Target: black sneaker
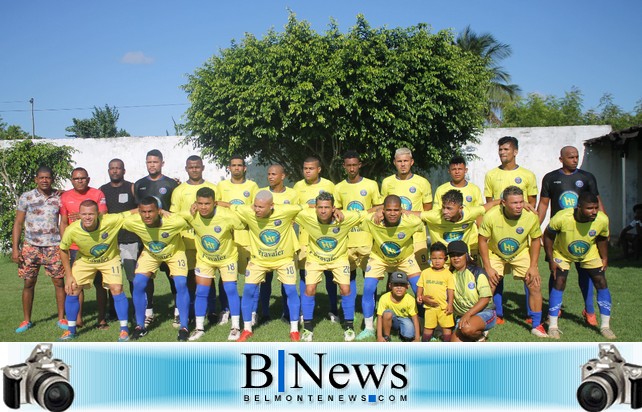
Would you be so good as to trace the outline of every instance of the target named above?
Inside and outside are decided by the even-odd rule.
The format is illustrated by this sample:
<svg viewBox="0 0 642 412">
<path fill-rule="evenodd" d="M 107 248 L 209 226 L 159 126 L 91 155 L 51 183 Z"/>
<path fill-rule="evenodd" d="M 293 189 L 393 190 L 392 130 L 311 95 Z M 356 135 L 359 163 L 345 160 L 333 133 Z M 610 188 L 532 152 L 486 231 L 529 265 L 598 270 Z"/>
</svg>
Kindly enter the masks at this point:
<svg viewBox="0 0 642 412">
<path fill-rule="evenodd" d="M 188 340 L 189 336 L 189 331 L 185 328 L 180 328 L 178 332 L 177 340 L 183 342 Z"/>
<path fill-rule="evenodd" d="M 136 326 L 136 327 L 133 332 L 131 338 L 133 340 L 138 340 L 143 337 L 147 335 L 148 331 L 146 328 L 140 326 Z"/>
</svg>

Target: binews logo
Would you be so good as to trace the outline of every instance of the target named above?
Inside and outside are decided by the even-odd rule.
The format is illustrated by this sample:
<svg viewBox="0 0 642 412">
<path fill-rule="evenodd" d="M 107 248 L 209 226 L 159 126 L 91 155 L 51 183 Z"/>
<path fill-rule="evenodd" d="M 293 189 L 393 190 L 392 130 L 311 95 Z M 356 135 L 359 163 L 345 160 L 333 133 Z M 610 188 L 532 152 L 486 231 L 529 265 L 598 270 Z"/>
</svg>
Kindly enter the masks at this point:
<svg viewBox="0 0 642 412">
<path fill-rule="evenodd" d="M 408 386 L 407 365 L 400 363 L 391 364 L 387 363 L 376 364 L 372 363 L 330 363 L 326 357 L 327 353 L 316 353 L 306 358 L 297 353 L 287 353 L 283 350 L 279 350 L 275 363 L 270 356 L 263 353 L 243 353 L 245 364 L 244 389 L 252 390 L 271 389 L 273 390 L 242 395 L 245 402 L 264 403 L 278 402 L 301 403 L 324 402 L 408 402 L 406 391 Z M 327 389 L 343 390 L 327 395 Z M 272 393 L 275 388 L 278 393 Z"/>
</svg>

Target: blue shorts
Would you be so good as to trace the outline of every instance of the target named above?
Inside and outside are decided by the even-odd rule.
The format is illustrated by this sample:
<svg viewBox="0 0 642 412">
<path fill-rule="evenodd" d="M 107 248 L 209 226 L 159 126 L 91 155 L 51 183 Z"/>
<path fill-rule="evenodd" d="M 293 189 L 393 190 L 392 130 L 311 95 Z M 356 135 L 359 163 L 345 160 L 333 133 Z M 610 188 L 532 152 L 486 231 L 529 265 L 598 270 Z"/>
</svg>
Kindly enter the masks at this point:
<svg viewBox="0 0 642 412">
<path fill-rule="evenodd" d="M 400 336 L 410 339 L 414 339 L 415 335 L 415 331 L 414 324 L 411 318 L 397 316 L 392 310 L 387 310 L 383 313 L 389 312 L 392 316 L 392 329 L 399 331 Z"/>
<path fill-rule="evenodd" d="M 480 317 L 484 321 L 486 326 L 484 330 L 486 331 L 492 328 L 496 325 L 496 311 L 493 309 L 485 309 L 474 315 Z M 455 328 L 457 328 L 461 317 L 457 317 Z"/>
</svg>

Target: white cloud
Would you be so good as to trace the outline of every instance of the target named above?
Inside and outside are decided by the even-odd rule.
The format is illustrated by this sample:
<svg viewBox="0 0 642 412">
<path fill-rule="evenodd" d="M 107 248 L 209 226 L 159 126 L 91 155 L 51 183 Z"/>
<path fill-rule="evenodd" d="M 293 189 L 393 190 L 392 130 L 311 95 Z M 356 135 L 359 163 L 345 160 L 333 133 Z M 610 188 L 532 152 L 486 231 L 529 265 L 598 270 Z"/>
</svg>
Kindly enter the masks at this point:
<svg viewBox="0 0 642 412">
<path fill-rule="evenodd" d="M 140 51 L 132 51 L 124 54 L 120 61 L 121 63 L 126 64 L 141 65 L 145 65 L 154 63 L 154 58 L 146 55 Z"/>
</svg>

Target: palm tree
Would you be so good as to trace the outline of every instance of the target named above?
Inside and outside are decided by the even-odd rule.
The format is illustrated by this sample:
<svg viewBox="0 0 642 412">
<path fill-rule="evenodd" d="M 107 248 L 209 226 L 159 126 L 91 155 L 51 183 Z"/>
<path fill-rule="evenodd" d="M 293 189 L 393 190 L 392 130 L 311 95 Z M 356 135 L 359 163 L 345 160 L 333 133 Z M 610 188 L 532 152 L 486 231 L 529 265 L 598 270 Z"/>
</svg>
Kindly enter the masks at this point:
<svg viewBox="0 0 642 412">
<path fill-rule="evenodd" d="M 511 79 L 510 75 L 499 65 L 500 61 L 510 56 L 512 52 L 510 45 L 498 42 L 491 33 L 478 34 L 471 30 L 469 25 L 456 37 L 455 44 L 464 50 L 479 56 L 485 60 L 488 68 L 492 74 L 492 79 L 488 91 L 488 105 L 487 121 L 492 124 L 497 124 L 502 123 L 499 116 L 502 107 L 506 104 L 511 102 L 518 97 L 521 90 L 518 85 L 510 83 Z"/>
</svg>

